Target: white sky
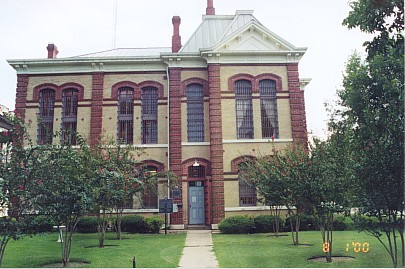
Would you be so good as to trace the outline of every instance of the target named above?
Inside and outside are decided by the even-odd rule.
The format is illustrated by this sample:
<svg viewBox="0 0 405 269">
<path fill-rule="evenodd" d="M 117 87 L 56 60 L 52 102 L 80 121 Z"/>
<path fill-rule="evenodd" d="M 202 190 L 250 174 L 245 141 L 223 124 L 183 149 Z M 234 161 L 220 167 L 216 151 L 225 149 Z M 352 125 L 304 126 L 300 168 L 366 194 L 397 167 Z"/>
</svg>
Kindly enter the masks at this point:
<svg viewBox="0 0 405 269">
<path fill-rule="evenodd" d="M 323 103 L 334 98 L 336 89 L 340 88 L 345 63 L 350 55 L 356 50 L 363 53 L 362 43 L 371 38 L 357 30 L 349 30 L 341 24 L 350 9 L 347 0 L 213 0 L 217 15 L 234 15 L 236 10 L 254 10 L 253 15 L 268 29 L 298 47 L 309 47 L 299 64 L 300 78 L 313 78 L 305 91 L 306 109 L 308 130 L 319 136 L 325 136 L 327 115 Z M 15 100 L 16 74 L 12 67 L 7 64 L 6 59 L 30 59 L 47 57 L 47 43 L 55 43 L 59 51 L 58 57 L 68 57 L 106 50 L 113 49 L 114 9 L 114 0 L 0 0 L 0 103 L 13 110 Z M 206 0 L 116 0 L 118 4 L 117 12 L 116 39 L 116 48 L 133 48 L 171 46 L 172 26 L 171 18 L 175 15 L 181 16 L 180 34 L 184 45 L 201 21 L 201 15 L 205 13 Z"/>
</svg>

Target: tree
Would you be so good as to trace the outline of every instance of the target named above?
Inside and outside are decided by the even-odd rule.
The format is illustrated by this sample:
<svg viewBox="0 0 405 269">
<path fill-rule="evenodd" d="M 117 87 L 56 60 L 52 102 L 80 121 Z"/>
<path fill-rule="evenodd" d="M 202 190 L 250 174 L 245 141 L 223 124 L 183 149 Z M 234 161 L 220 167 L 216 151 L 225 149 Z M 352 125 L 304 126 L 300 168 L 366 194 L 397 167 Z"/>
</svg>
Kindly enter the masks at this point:
<svg viewBox="0 0 405 269">
<path fill-rule="evenodd" d="M 30 222 L 25 213 L 32 208 L 31 198 L 34 194 L 31 192 L 29 187 L 35 180 L 33 175 L 38 168 L 36 157 L 38 153 L 38 147 L 33 147 L 31 142 L 25 148 L 22 142 L 24 138 L 30 142 L 23 124 L 19 118 L 10 114 L 6 114 L 5 118 L 13 125 L 11 132 L 3 133 L 2 142 L 5 147 L 0 150 L 0 207 L 2 211 L 7 211 L 8 214 L 0 218 L 0 267 L 2 263 L 4 252 L 10 240 L 20 240 L 25 234 L 34 232 L 30 228 Z"/>
<path fill-rule="evenodd" d="M 355 179 L 352 186 L 357 186 L 357 205 L 361 207 L 360 214 L 372 216 L 377 220 L 377 224 L 373 221 L 358 217 L 360 228 L 375 236 L 383 244 L 390 255 L 394 267 L 398 267 L 399 257 L 402 253 L 402 266 L 405 266 L 404 235 L 404 136 L 404 39 L 403 35 L 404 25 L 404 1 L 394 0 L 381 1 L 371 0 L 360 0 L 351 3 L 352 10 L 342 24 L 352 28 L 359 28 L 363 31 L 374 35 L 373 40 L 364 44 L 367 52 L 367 57 L 364 62 L 358 55 L 353 55 L 347 63 L 343 81 L 343 89 L 338 92 L 339 104 L 342 108 L 340 112 L 339 126 L 344 129 L 348 137 L 347 141 L 355 159 L 354 173 Z M 387 244 L 381 239 L 384 234 L 388 240 Z"/>
<path fill-rule="evenodd" d="M 29 187 L 31 192 L 36 195 L 31 198 L 34 211 L 41 215 L 47 215 L 53 219 L 57 225 L 66 227 L 61 245 L 62 257 L 62 262 L 64 267 L 68 266 L 70 258 L 72 243 L 72 238 L 77 224 L 81 217 L 92 211 L 94 198 L 91 180 L 85 176 L 87 167 L 82 155 L 80 153 L 80 149 L 76 149 L 71 146 L 46 145 L 41 147 L 41 151 L 36 158 L 38 167 L 33 176 L 34 180 Z M 85 140 L 79 135 L 77 135 L 77 144 L 81 147 L 85 147 Z"/>
</svg>

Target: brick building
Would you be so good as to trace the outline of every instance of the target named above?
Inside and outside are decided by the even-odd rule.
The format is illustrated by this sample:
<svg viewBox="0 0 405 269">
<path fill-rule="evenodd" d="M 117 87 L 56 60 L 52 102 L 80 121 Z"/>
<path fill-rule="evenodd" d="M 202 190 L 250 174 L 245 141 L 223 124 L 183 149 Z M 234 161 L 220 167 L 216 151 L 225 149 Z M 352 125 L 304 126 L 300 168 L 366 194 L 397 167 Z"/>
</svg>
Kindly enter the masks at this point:
<svg viewBox="0 0 405 269">
<path fill-rule="evenodd" d="M 180 33 L 181 18 L 175 15 L 172 20 L 173 28 L 172 47 L 133 49 L 118 49 L 67 58 L 57 58 L 58 50 L 54 44 L 48 44 L 48 58 L 31 60 L 8 60 L 17 73 L 16 113 L 28 121 L 33 122 L 29 131 L 32 138 L 37 138 L 37 143 L 59 143 L 64 140 L 74 144 L 74 138 L 68 135 L 56 141 L 49 138 L 49 132 L 67 128 L 76 130 L 94 144 L 104 135 L 127 144 L 133 144 L 144 148 L 147 153 L 143 158 L 145 163 L 151 170 L 160 171 L 166 167 L 179 176 L 178 185 L 180 195 L 173 198 L 179 212 L 171 213 L 171 223 L 180 228 L 195 224 L 215 225 L 225 217 L 236 214 L 259 214 L 266 208 L 258 203 L 255 190 L 243 183 L 239 172 L 241 162 L 258 154 L 271 155 L 273 147 L 281 149 L 291 142 L 307 142 L 304 96 L 303 89 L 309 80 L 299 78 L 298 64 L 307 49 L 294 46 L 269 30 L 253 16 L 253 11 L 236 11 L 235 15 L 216 15 L 212 0 L 208 0 L 206 11 L 201 23 L 192 36 L 182 45 Z M 171 194 L 158 183 L 157 195 L 149 195 L 146 202 L 144 197 L 136 197 L 125 212 L 141 212 L 147 214 L 157 214 L 157 199 Z M 159 182 L 167 180 L 160 177 Z"/>
</svg>

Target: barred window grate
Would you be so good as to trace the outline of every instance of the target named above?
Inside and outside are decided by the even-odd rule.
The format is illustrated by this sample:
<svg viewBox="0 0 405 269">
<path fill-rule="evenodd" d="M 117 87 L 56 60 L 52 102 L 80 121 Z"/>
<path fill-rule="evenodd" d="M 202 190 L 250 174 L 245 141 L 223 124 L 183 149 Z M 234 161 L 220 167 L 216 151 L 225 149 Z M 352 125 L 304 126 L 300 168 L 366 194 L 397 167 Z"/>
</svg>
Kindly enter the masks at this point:
<svg viewBox="0 0 405 269">
<path fill-rule="evenodd" d="M 142 207 L 146 209 L 157 209 L 158 207 L 158 192 L 157 175 L 156 177 L 157 172 L 157 168 L 153 166 L 147 166 L 146 170 L 151 174 L 155 176 L 156 181 L 154 185 L 154 189 L 149 189 L 144 191 L 142 197 L 142 202 L 143 206 Z"/>
<path fill-rule="evenodd" d="M 262 131 L 262 138 L 279 138 L 278 117 L 277 105 L 276 90 L 276 82 L 272 80 L 263 80 L 259 82 L 260 94 L 261 117 Z"/>
<path fill-rule="evenodd" d="M 188 177 L 191 178 L 201 178 L 205 177 L 205 166 L 200 165 L 198 166 L 189 166 L 188 169 Z"/>
<path fill-rule="evenodd" d="M 256 190 L 255 186 L 249 184 L 245 181 L 244 176 L 244 170 L 241 166 L 240 164 L 238 173 L 239 189 L 239 206 L 256 206 L 257 204 L 257 197 Z"/>
<path fill-rule="evenodd" d="M 142 89 L 141 96 L 141 100 L 142 110 L 141 108 L 142 116 L 142 125 L 141 127 L 142 131 L 142 144 L 157 144 L 157 135 L 158 127 L 157 123 L 158 111 L 158 89 L 155 87 L 146 87 Z"/>
<path fill-rule="evenodd" d="M 187 93 L 186 91 L 187 99 L 187 130 L 188 142 L 204 142 L 204 101 L 203 86 L 199 84 L 192 84 L 187 86 Z"/>
<path fill-rule="evenodd" d="M 117 137 L 118 143 L 125 144 L 133 144 L 133 119 L 134 113 L 133 104 L 134 98 L 133 89 L 129 87 L 124 87 L 119 89 L 118 98 L 118 118 Z"/>
<path fill-rule="evenodd" d="M 62 94 L 62 129 L 61 144 L 76 145 L 77 118 L 78 104 L 78 89 L 65 89 Z"/>
<path fill-rule="evenodd" d="M 39 103 L 39 110 L 38 121 L 39 119 L 37 134 L 37 143 L 40 145 L 48 144 L 52 144 L 53 130 L 54 109 L 55 95 L 54 90 L 49 89 L 45 89 L 40 92 Z"/>
<path fill-rule="evenodd" d="M 236 117 L 237 139 L 254 139 L 253 117 L 252 94 L 252 85 L 250 81 L 244 80 L 239 80 L 235 82 L 235 95 L 236 113 Z"/>
</svg>

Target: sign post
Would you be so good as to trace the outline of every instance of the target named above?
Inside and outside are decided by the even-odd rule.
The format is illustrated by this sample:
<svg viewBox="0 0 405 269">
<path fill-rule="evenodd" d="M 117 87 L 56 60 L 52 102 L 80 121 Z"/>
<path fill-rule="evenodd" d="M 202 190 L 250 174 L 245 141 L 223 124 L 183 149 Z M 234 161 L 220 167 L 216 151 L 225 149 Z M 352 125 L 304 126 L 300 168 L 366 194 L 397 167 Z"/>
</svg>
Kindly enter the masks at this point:
<svg viewBox="0 0 405 269">
<path fill-rule="evenodd" d="M 173 199 L 168 199 L 167 197 L 163 199 L 159 199 L 159 213 L 164 213 L 165 215 L 165 234 L 167 234 L 167 214 L 173 212 Z"/>
</svg>

